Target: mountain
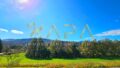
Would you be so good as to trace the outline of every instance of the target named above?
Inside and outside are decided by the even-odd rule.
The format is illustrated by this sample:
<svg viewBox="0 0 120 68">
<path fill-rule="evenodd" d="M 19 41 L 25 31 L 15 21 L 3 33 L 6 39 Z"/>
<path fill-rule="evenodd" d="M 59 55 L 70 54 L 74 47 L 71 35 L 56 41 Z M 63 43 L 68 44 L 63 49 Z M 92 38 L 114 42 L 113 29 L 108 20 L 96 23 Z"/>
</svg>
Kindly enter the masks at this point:
<svg viewBox="0 0 120 68">
<path fill-rule="evenodd" d="M 3 45 L 9 45 L 7 46 L 16 45 L 25 45 L 33 40 L 31 39 L 33 38 L 29 38 L 27 39 L 6 39 L 2 40 Z M 47 39 L 43 39 L 44 42 L 47 43 L 51 42 L 51 40 Z"/>
<path fill-rule="evenodd" d="M 4 46 L 5 45 L 10 46 L 15 45 L 19 45 L 26 46 L 27 44 L 28 43 L 32 41 L 32 38 L 27 38 L 29 39 L 6 39 L 2 40 Z M 73 42 L 77 44 L 79 44 L 83 41 L 79 42 L 69 41 L 61 41 L 61 43 L 65 44 L 66 43 Z M 42 38 L 45 43 L 49 43 L 53 41 L 55 40 L 45 39 Z"/>
</svg>

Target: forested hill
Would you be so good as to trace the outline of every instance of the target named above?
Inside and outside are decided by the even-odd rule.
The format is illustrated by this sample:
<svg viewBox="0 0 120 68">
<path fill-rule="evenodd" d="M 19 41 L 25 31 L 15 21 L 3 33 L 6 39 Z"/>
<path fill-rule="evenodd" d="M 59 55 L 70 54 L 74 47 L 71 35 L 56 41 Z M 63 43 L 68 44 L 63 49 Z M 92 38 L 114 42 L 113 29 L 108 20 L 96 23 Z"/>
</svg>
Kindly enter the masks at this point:
<svg viewBox="0 0 120 68">
<path fill-rule="evenodd" d="M 16 45 L 25 45 L 31 41 L 32 39 L 33 38 L 29 38 L 27 39 L 6 39 L 2 40 L 3 45 L 9 45 L 7 46 Z M 44 42 L 48 43 L 52 40 L 47 39 L 43 39 Z"/>
<path fill-rule="evenodd" d="M 11 46 L 12 45 L 20 45 L 24 46 L 32 40 L 32 38 L 27 38 L 29 39 L 6 39 L 2 40 L 3 45 Z M 45 43 L 49 43 L 55 40 L 45 39 L 42 38 L 42 39 Z M 65 44 L 66 43 L 72 42 L 71 43 L 74 41 L 60 41 Z M 79 44 L 81 42 L 73 42 Z"/>
</svg>

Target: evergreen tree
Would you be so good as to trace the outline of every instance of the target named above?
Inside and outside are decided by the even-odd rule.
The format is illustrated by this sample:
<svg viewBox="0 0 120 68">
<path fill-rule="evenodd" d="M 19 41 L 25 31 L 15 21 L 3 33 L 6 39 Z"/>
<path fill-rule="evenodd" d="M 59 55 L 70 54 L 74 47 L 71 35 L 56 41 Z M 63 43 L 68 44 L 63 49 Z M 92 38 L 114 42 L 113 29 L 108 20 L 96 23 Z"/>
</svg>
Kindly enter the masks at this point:
<svg viewBox="0 0 120 68">
<path fill-rule="evenodd" d="M 47 48 L 44 43 L 42 39 L 41 38 L 39 39 L 33 39 L 29 45 L 28 46 L 27 53 L 26 51 L 26 56 L 30 58 L 34 58 L 37 59 L 35 58 L 40 59 L 44 59 L 49 58 L 50 54 L 49 50 Z"/>
<path fill-rule="evenodd" d="M 35 58 L 35 55 L 37 43 L 37 39 L 35 37 L 28 45 L 26 53 L 26 56 L 30 58 Z"/>
<path fill-rule="evenodd" d="M 46 59 L 50 58 L 50 52 L 47 48 L 44 42 L 40 37 L 37 41 L 37 45 L 35 55 L 36 58 L 42 59 Z"/>
</svg>

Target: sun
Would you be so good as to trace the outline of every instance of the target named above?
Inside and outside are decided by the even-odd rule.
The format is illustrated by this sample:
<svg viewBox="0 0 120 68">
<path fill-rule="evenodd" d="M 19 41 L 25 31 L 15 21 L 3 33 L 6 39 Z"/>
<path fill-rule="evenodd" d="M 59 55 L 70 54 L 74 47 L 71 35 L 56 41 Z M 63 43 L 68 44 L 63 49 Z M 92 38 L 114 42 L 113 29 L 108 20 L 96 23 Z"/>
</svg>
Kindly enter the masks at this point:
<svg viewBox="0 0 120 68">
<path fill-rule="evenodd" d="M 25 4 L 29 3 L 29 0 L 18 0 L 18 3 L 21 4 Z"/>
<path fill-rule="evenodd" d="M 27 9 L 28 9 L 28 8 L 33 6 L 33 2 L 32 1 L 34 0 L 16 0 L 15 3 L 17 8 L 21 9 L 19 10 Z"/>
<path fill-rule="evenodd" d="M 15 4 L 12 4 L 16 7 L 15 8 L 22 10 L 31 10 L 37 7 L 38 6 L 38 2 L 40 1 L 37 0 L 14 0 L 13 3 Z"/>
</svg>

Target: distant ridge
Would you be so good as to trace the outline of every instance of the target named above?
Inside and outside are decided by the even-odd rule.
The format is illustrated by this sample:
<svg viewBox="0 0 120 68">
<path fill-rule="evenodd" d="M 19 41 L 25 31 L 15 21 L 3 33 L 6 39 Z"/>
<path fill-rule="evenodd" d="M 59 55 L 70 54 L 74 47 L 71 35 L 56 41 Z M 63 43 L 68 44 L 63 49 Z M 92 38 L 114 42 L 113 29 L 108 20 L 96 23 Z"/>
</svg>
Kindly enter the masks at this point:
<svg viewBox="0 0 120 68">
<path fill-rule="evenodd" d="M 27 39 L 6 39 L 2 40 L 3 45 L 9 45 L 7 46 L 16 45 L 25 45 L 31 41 L 32 39 L 33 38 L 29 38 Z M 50 42 L 50 40 L 48 39 L 43 39 L 44 42 Z"/>
<path fill-rule="evenodd" d="M 2 40 L 4 46 L 5 45 L 9 45 L 7 46 L 16 45 L 23 45 L 21 46 L 25 45 L 24 46 L 28 43 L 32 41 L 33 38 L 28 38 L 26 39 L 6 39 Z M 55 40 L 46 39 L 42 38 L 45 43 L 49 43 Z M 72 42 L 74 41 L 62 41 L 60 40 L 62 43 Z M 77 43 L 81 43 L 83 41 L 79 42 L 75 42 Z"/>
</svg>

